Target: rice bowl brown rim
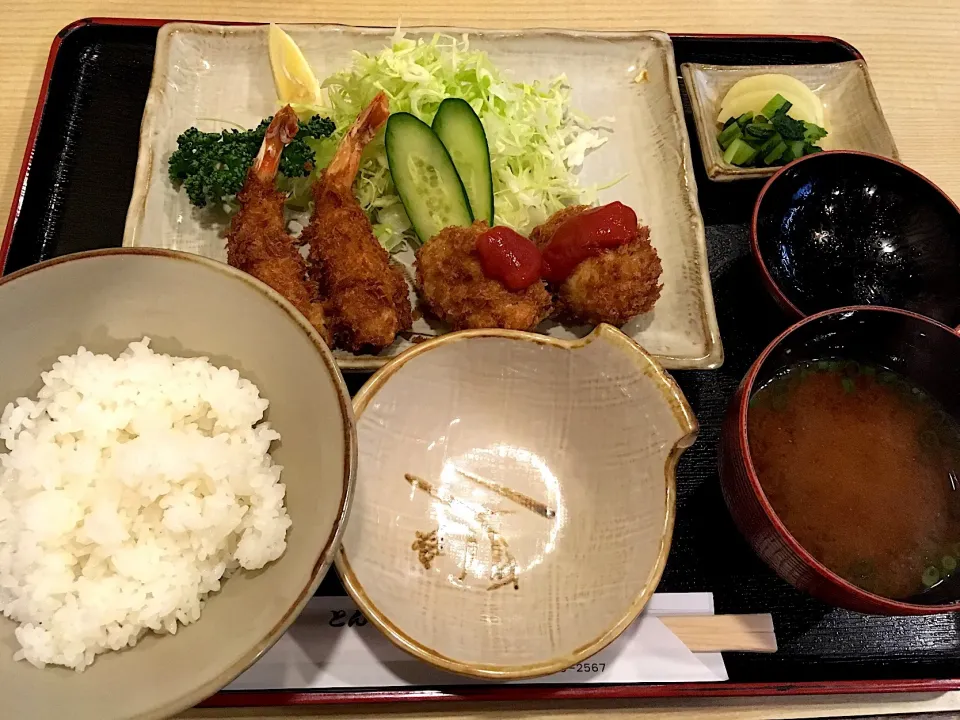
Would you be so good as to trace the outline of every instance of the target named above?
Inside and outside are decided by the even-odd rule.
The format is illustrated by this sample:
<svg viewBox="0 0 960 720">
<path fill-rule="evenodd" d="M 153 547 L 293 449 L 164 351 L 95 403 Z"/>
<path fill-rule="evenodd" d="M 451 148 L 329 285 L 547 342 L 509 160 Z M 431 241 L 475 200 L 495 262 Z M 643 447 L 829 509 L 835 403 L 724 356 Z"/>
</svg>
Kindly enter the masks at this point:
<svg viewBox="0 0 960 720">
<path fill-rule="evenodd" d="M 252 665 L 277 642 L 302 611 L 319 586 L 333 562 L 342 540 L 355 489 L 358 452 L 356 426 L 349 394 L 344 379 L 329 349 L 317 332 L 293 305 L 270 287 L 253 277 L 226 264 L 195 254 L 161 248 L 122 247 L 87 251 L 58 257 L 26 267 L 0 279 L 0 290 L 25 277 L 62 264 L 113 256 L 147 256 L 194 263 L 244 283 L 283 310 L 306 335 L 323 361 L 337 396 L 343 427 L 344 456 L 341 497 L 332 532 L 326 543 L 317 555 L 310 574 L 310 580 L 284 615 L 251 650 L 229 663 L 230 668 L 180 697 L 138 715 L 126 717 L 137 720 L 162 720 L 192 707 L 224 687 Z"/>
<path fill-rule="evenodd" d="M 647 576 L 642 589 L 628 606 L 623 616 L 597 637 L 562 656 L 523 665 L 502 665 L 461 661 L 444 655 L 416 640 L 393 623 L 366 594 L 348 559 L 342 543 L 336 555 L 335 564 L 343 586 L 366 618 L 396 646 L 417 658 L 444 670 L 470 677 L 491 680 L 515 680 L 539 677 L 561 671 L 597 653 L 618 638 L 639 616 L 656 590 L 663 573 L 670 550 L 676 514 L 676 468 L 680 457 L 696 440 L 700 426 L 681 388 L 657 359 L 618 329 L 608 324 L 599 324 L 589 335 L 577 340 L 563 340 L 530 332 L 498 329 L 479 329 L 454 332 L 432 338 L 405 351 L 374 374 L 354 397 L 354 412 L 357 422 L 371 400 L 407 362 L 438 346 L 479 338 L 496 338 L 523 341 L 570 351 L 581 349 L 598 340 L 603 339 L 629 352 L 638 369 L 650 368 L 653 372 L 650 378 L 670 405 L 675 421 L 683 433 L 670 450 L 664 468 L 666 513 L 660 536 L 659 553 Z"/>
</svg>

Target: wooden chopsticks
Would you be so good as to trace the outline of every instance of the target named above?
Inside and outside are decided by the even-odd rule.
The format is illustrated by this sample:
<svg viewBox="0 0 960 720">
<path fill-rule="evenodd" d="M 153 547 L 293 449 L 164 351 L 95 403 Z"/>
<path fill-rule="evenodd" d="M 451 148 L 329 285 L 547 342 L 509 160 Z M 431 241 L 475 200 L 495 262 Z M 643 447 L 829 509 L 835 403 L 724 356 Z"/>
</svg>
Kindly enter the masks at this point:
<svg viewBox="0 0 960 720">
<path fill-rule="evenodd" d="M 732 651 L 772 653 L 777 651 L 777 643 L 771 614 L 754 614 L 734 615 L 725 615 L 700 616 L 692 615 L 674 615 L 658 616 L 659 620 L 665 625 L 693 652 L 711 652 Z"/>
</svg>

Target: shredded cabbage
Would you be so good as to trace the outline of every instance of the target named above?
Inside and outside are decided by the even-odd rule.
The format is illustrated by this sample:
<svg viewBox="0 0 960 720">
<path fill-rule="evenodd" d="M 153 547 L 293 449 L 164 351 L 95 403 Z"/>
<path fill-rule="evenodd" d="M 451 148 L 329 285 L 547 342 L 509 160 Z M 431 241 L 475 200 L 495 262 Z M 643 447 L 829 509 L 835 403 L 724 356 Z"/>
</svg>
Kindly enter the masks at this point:
<svg viewBox="0 0 960 720">
<path fill-rule="evenodd" d="M 355 52 L 351 66 L 328 77 L 322 84 L 327 98 L 320 107 L 296 107 L 299 113 L 328 115 L 337 125 L 336 133 L 316 145 L 318 169 L 327 163 L 335 146 L 359 113 L 381 89 L 389 95 L 391 112 L 407 111 L 430 124 L 442 99 L 461 96 L 471 104 L 484 126 L 490 150 L 495 197 L 495 222 L 527 234 L 554 212 L 570 204 L 594 202 L 597 188 L 580 188 L 575 172 L 588 152 L 606 143 L 599 131 L 612 119 L 592 120 L 570 107 L 570 88 L 564 75 L 544 84 L 538 81 L 528 84 L 512 80 L 489 60 L 485 52 L 470 49 L 468 36 L 435 35 L 429 40 L 410 40 L 398 29 L 389 47 L 374 55 Z M 373 223 L 375 233 L 387 250 L 399 249 L 404 241 L 417 242 L 389 172 L 381 134 L 367 149 L 355 187 L 356 196 Z"/>
</svg>

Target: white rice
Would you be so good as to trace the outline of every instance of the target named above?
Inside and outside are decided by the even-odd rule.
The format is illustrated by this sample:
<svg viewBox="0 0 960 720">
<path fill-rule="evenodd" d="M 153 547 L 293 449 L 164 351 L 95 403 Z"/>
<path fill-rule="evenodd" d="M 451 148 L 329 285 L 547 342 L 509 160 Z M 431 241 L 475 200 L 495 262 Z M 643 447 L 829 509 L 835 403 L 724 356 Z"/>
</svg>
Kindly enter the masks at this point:
<svg viewBox="0 0 960 720">
<path fill-rule="evenodd" d="M 268 404 L 255 385 L 227 367 L 216 368 L 205 358 L 177 358 L 152 352 L 146 338 L 129 346 L 117 359 L 80 348 L 75 355 L 61 358 L 42 376 L 43 386 L 35 400 L 21 398 L 7 405 L 0 419 L 0 438 L 10 451 L 0 455 L 0 611 L 17 623 L 16 636 L 21 648 L 14 656 L 42 668 L 47 662 L 83 670 L 101 653 L 134 645 L 145 632 L 170 633 L 198 619 L 207 594 L 220 590 L 222 578 L 238 568 L 257 569 L 282 556 L 290 520 L 283 503 L 285 488 L 267 450 L 280 436 L 261 420 Z"/>
</svg>

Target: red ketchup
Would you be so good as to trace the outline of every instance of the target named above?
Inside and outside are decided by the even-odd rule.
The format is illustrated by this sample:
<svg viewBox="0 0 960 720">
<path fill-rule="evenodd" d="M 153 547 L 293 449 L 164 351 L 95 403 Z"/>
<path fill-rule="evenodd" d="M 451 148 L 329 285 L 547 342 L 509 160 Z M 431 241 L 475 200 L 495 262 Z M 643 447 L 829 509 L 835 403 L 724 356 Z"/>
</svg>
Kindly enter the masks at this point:
<svg viewBox="0 0 960 720">
<path fill-rule="evenodd" d="M 629 207 L 617 201 L 582 213 L 571 218 L 561 225 L 543 251 L 542 260 L 542 275 L 548 282 L 559 283 L 567 279 L 581 262 L 600 253 L 604 250 L 618 247 L 630 241 L 637 236 L 638 221 L 635 212 Z"/>
<path fill-rule="evenodd" d="M 486 277 L 500 281 L 505 287 L 512 291 L 517 291 L 525 289 L 540 279 L 541 267 L 541 254 L 533 242 L 507 227 L 496 226 L 483 232 L 477 237 L 475 246 L 483 272 Z"/>
</svg>

